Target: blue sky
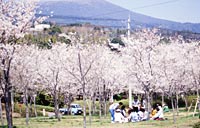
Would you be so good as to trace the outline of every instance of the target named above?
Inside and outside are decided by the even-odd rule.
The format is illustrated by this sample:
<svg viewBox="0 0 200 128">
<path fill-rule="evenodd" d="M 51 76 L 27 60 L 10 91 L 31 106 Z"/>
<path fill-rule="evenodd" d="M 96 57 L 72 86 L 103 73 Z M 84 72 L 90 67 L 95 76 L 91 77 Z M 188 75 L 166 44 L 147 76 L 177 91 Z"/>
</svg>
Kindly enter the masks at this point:
<svg viewBox="0 0 200 128">
<path fill-rule="evenodd" d="M 115 4 L 128 9 L 133 10 L 131 11 L 158 18 L 163 19 L 180 22 L 185 23 L 183 22 L 200 23 L 200 0 L 106 0 L 108 1 Z M 148 6 L 151 5 L 153 6 Z"/>
</svg>

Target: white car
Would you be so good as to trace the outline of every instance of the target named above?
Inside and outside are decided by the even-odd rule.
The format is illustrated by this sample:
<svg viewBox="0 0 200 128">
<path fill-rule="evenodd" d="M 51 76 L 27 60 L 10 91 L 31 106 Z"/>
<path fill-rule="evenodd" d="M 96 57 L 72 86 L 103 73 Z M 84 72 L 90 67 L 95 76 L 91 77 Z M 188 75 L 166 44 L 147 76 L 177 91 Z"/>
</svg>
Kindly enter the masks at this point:
<svg viewBox="0 0 200 128">
<path fill-rule="evenodd" d="M 71 104 L 69 110 L 69 114 L 76 115 L 81 115 L 83 112 L 81 106 L 78 104 Z M 63 115 L 67 115 L 68 113 L 68 108 L 60 108 L 59 110 Z"/>
</svg>

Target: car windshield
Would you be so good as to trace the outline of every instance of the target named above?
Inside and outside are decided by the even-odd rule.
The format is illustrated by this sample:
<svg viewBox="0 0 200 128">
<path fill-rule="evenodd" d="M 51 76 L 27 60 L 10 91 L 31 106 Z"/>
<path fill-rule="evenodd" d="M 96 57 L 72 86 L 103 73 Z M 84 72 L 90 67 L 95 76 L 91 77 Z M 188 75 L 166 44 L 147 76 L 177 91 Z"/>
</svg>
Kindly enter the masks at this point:
<svg viewBox="0 0 200 128">
<path fill-rule="evenodd" d="M 71 108 L 77 108 L 73 105 L 71 105 Z"/>
<path fill-rule="evenodd" d="M 78 107 L 76 108 L 81 108 L 81 106 L 79 105 L 75 105 Z"/>
<path fill-rule="evenodd" d="M 71 108 L 81 108 L 81 106 L 79 105 L 71 105 Z"/>
</svg>

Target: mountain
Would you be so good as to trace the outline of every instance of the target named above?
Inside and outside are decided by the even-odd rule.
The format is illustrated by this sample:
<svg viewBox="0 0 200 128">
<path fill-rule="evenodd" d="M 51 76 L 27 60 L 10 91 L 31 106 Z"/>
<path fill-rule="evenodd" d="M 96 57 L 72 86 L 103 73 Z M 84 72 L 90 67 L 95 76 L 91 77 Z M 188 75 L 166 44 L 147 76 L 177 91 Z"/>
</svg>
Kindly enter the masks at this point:
<svg viewBox="0 0 200 128">
<path fill-rule="evenodd" d="M 131 26 L 135 28 L 148 27 L 156 27 L 174 30 L 185 31 L 190 31 L 198 33 L 200 33 L 200 24 L 188 23 L 182 23 L 174 22 L 166 20 L 159 19 L 132 12 L 119 6 L 113 4 L 104 0 L 42 0 L 39 5 L 39 10 L 38 8 L 39 15 L 45 15 L 50 16 L 49 20 L 54 21 L 59 24 L 79 23 L 83 23 L 87 22 L 98 25 L 117 27 L 126 27 L 126 21 L 128 17 L 129 13 L 131 17 Z"/>
</svg>

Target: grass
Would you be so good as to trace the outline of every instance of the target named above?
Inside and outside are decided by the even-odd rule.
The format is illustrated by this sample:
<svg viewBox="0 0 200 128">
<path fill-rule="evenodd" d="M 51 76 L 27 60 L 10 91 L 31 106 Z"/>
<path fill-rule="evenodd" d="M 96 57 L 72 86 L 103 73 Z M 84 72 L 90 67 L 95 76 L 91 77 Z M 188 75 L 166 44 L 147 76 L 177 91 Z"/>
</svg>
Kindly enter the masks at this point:
<svg viewBox="0 0 200 128">
<path fill-rule="evenodd" d="M 98 116 L 94 116 L 93 115 L 91 125 L 89 122 L 89 117 L 87 117 L 87 128 L 192 128 L 193 124 L 200 121 L 198 117 L 199 116 L 192 117 L 192 109 L 190 113 L 187 113 L 184 108 L 179 110 L 180 111 L 176 124 L 173 124 L 172 113 L 166 113 L 165 116 L 169 120 L 161 121 L 149 121 L 134 123 L 115 124 L 111 124 L 110 121 L 110 117 L 109 112 L 107 117 L 100 119 L 99 118 Z M 57 119 L 51 119 L 47 117 L 30 118 L 29 124 L 27 127 L 25 122 L 25 118 L 14 118 L 13 123 L 14 121 L 14 125 L 18 128 L 83 128 L 83 117 L 81 116 L 63 116 L 61 122 L 58 122 Z M 40 112 L 44 107 L 47 110 L 54 110 L 51 107 L 37 106 L 37 108 Z M 73 103 L 79 103 L 82 107 L 83 103 L 84 102 L 80 101 L 76 101 Z M 120 102 L 122 102 L 127 105 L 128 105 L 128 101 L 127 100 L 123 100 Z M 96 102 L 97 106 L 97 110 L 100 103 Z"/>
<path fill-rule="evenodd" d="M 104 118 L 103 116 L 101 120 L 100 119 L 100 118 L 96 116 L 92 117 L 92 122 L 90 125 L 89 121 L 89 117 L 87 117 L 87 128 L 192 128 L 193 124 L 200 121 L 198 116 L 193 117 L 191 116 L 186 116 L 186 112 L 180 112 L 180 114 L 177 118 L 177 122 L 174 124 L 173 125 L 172 113 L 168 112 L 170 113 L 165 114 L 165 117 L 169 119 L 168 120 L 162 121 L 151 121 L 153 120 L 135 123 L 113 124 L 110 123 L 110 117 L 108 116 Z M 58 122 L 57 119 L 50 119 L 47 117 L 30 118 L 30 121 L 29 126 L 26 126 L 25 122 L 25 118 L 15 118 L 14 121 L 14 125 L 18 127 L 16 128 L 51 128 L 82 128 L 83 126 L 83 117 L 81 116 L 63 116 L 61 122 Z"/>
</svg>

